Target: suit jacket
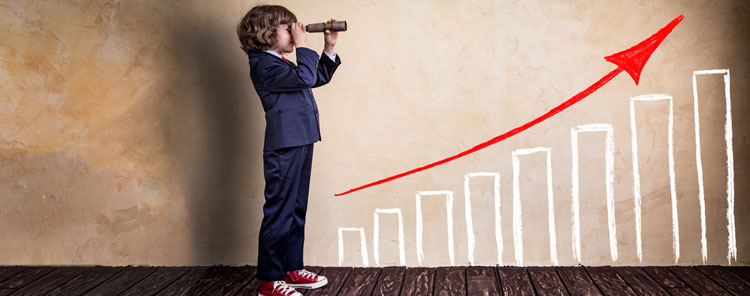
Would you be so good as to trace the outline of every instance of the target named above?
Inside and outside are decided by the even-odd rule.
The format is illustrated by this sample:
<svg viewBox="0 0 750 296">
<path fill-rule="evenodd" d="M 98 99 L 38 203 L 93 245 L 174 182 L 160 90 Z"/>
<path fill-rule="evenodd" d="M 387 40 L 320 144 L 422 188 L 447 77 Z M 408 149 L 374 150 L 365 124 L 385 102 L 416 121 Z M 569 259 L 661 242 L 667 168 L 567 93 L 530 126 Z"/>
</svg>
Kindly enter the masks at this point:
<svg viewBox="0 0 750 296">
<path fill-rule="evenodd" d="M 296 51 L 298 65 L 294 66 L 269 53 L 260 51 L 253 51 L 249 52 L 250 75 L 265 112 L 266 126 L 263 152 L 288 147 L 305 145 L 322 140 L 320 133 L 318 108 L 311 89 L 327 84 L 331 79 L 334 72 L 341 62 L 337 54 L 335 62 L 326 56 L 319 56 L 315 51 L 300 46 Z"/>
</svg>

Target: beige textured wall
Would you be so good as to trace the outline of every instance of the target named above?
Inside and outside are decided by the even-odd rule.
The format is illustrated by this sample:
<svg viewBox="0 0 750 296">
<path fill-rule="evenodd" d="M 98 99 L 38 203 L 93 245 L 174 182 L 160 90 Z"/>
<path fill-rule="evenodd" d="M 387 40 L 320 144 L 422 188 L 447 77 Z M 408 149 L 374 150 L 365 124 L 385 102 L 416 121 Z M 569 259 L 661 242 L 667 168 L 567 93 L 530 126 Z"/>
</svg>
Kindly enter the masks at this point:
<svg viewBox="0 0 750 296">
<path fill-rule="evenodd" d="M 307 24 L 333 18 L 348 21 L 350 31 L 340 34 L 337 50 L 343 62 L 330 85 L 314 90 L 321 111 L 322 142 L 316 144 L 306 243 L 306 264 L 338 265 L 338 227 L 364 227 L 369 265 L 374 265 L 373 212 L 375 208 L 400 208 L 403 215 L 406 265 L 417 265 L 415 194 L 419 191 L 452 190 L 455 265 L 468 265 L 463 175 L 473 172 L 496 172 L 500 174 L 502 265 L 514 265 L 512 150 L 542 146 L 551 148 L 556 248 L 560 265 L 577 264 L 572 247 L 570 128 L 580 124 L 611 123 L 614 129 L 615 156 L 614 195 L 619 259 L 613 263 L 610 257 L 604 182 L 604 133 L 580 135 L 582 264 L 594 265 L 674 264 L 667 148 L 668 103 L 660 102 L 636 104 L 643 213 L 643 262 L 636 257 L 636 246 L 629 97 L 657 93 L 674 97 L 674 149 L 680 252 L 679 264 L 701 264 L 701 230 L 696 165 L 691 74 L 696 70 L 731 69 L 736 201 L 737 266 L 750 264 L 749 135 L 749 8 L 747 1 L 472 1 L 280 1 Z M 255 1 L 24 1 L 0 0 L 0 243 L 0 264 L 53 264 L 152 265 L 255 264 L 263 194 L 262 160 L 263 112 L 249 78 L 247 60 L 236 39 L 233 26 Z M 584 89 L 615 67 L 602 58 L 647 38 L 681 13 L 686 18 L 652 56 L 637 87 L 624 72 L 581 103 L 520 135 L 465 158 L 379 186 L 334 199 L 333 194 L 453 155 L 528 121 Z M 708 264 L 727 264 L 728 246 L 723 84 L 719 75 L 698 79 L 707 220 Z M 550 265 L 545 157 L 538 153 L 520 158 L 520 183 L 525 265 Z M 476 264 L 497 264 L 491 178 L 472 178 L 471 188 Z M 448 265 L 446 199 L 423 197 L 424 265 Z M 396 215 L 380 214 L 380 265 L 399 265 Z M 343 265 L 362 265 L 359 234 L 345 231 Z M 322 35 L 308 34 L 310 46 L 322 51 Z"/>
</svg>

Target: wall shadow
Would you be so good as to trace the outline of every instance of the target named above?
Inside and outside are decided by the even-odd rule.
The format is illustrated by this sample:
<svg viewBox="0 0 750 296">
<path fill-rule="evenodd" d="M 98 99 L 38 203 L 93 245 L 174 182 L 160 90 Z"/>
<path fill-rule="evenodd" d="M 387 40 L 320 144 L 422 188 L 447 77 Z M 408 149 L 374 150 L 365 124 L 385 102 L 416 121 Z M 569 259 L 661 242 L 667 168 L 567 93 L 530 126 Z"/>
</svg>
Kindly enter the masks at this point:
<svg viewBox="0 0 750 296">
<path fill-rule="evenodd" d="M 206 16 L 193 11 L 193 16 L 183 15 L 180 19 L 172 21 L 168 40 L 164 41 L 166 46 L 175 49 L 170 51 L 176 73 L 169 79 L 164 102 L 171 114 L 165 126 L 169 135 L 171 152 L 175 158 L 175 177 L 180 179 L 174 182 L 181 187 L 188 211 L 187 224 L 190 229 L 190 244 L 185 250 L 192 253 L 192 265 L 205 265 L 224 264 L 237 265 L 243 262 L 254 262 L 257 251 L 257 239 L 242 237 L 259 231 L 252 225 L 242 225 L 244 221 L 260 220 L 263 211 L 248 212 L 249 198 L 258 194 L 247 192 L 250 180 L 263 180 L 262 170 L 249 169 L 247 159 L 260 160 L 258 145 L 262 145 L 264 133 L 264 119 L 258 118 L 257 110 L 260 106 L 260 100 L 252 87 L 246 58 L 238 59 L 239 43 L 236 39 L 233 26 L 225 26 L 216 21 L 196 23 L 196 19 L 203 20 Z M 239 75 L 237 69 L 244 67 L 244 75 Z"/>
</svg>

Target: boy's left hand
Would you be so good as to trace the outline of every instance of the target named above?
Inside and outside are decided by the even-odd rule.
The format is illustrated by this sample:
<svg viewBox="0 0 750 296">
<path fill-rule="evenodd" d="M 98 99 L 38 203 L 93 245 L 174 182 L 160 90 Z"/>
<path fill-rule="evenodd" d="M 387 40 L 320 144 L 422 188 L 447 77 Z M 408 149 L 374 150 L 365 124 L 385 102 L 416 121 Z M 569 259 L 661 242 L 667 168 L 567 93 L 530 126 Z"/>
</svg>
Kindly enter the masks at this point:
<svg viewBox="0 0 750 296">
<path fill-rule="evenodd" d="M 337 41 L 338 36 L 338 32 L 333 32 L 330 30 L 325 30 L 324 34 L 325 46 L 335 46 Z M 331 19 L 327 22 L 330 23 L 337 21 L 334 19 Z"/>
</svg>

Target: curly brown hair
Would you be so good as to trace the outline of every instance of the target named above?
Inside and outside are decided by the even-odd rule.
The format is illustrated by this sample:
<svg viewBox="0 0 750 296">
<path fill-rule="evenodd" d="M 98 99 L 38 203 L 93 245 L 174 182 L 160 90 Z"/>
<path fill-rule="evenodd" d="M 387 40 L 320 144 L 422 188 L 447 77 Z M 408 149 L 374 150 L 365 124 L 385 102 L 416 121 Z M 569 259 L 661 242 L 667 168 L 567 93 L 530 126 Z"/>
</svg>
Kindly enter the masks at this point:
<svg viewBox="0 0 750 296">
<path fill-rule="evenodd" d="M 242 18 L 237 26 L 237 34 L 243 50 L 248 54 L 251 51 L 263 51 L 271 48 L 276 42 L 276 29 L 278 25 L 297 22 L 296 16 L 285 7 L 277 5 L 258 5 L 249 10 L 246 15 Z"/>
</svg>

